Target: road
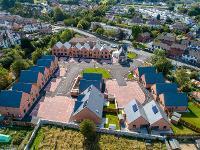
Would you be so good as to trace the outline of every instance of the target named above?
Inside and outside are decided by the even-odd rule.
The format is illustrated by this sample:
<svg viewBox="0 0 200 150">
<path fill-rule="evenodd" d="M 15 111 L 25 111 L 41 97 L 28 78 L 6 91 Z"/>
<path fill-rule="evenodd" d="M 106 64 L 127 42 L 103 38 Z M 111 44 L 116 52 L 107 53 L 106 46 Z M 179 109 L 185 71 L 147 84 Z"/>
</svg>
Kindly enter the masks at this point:
<svg viewBox="0 0 200 150">
<path fill-rule="evenodd" d="M 106 43 L 110 45 L 114 44 L 118 46 L 119 44 L 113 41 L 114 42 L 110 42 L 103 39 L 101 39 L 92 34 L 92 33 L 80 30 L 76 28 L 72 27 L 66 27 L 69 29 L 73 30 L 73 31 L 89 37 L 95 37 L 100 41 Z M 139 50 L 134 49 L 136 48 L 130 47 L 129 46 L 129 51 L 135 52 L 136 54 L 141 55 L 145 58 L 148 58 L 152 56 L 154 54 L 145 51 Z M 184 66 L 192 68 L 198 70 L 200 70 L 200 68 L 184 63 L 171 59 L 170 59 L 173 65 L 178 66 L 176 67 L 183 66 Z"/>
</svg>

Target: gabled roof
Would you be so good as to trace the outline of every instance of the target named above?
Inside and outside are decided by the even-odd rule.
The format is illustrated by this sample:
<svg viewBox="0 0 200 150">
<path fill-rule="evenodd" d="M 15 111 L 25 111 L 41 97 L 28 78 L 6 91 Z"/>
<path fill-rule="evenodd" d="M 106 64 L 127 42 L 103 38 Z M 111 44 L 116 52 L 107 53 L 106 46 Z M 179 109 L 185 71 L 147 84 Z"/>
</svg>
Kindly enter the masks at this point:
<svg viewBox="0 0 200 150">
<path fill-rule="evenodd" d="M 160 108 L 159 104 L 153 100 L 149 102 L 144 105 L 143 108 L 147 117 L 148 121 L 150 124 L 150 125 L 162 119 L 166 120 L 168 123 L 168 119 L 166 115 L 162 109 L 163 108 Z"/>
<path fill-rule="evenodd" d="M 149 67 L 138 67 L 139 76 L 140 78 L 143 74 L 148 73 L 156 73 L 156 68 L 152 66 L 147 66 Z"/>
<path fill-rule="evenodd" d="M 39 66 L 43 66 L 49 68 L 50 68 L 52 61 L 53 60 L 47 59 L 38 59 L 37 62 L 38 67 Z"/>
<path fill-rule="evenodd" d="M 65 42 L 64 45 L 64 47 L 69 49 L 71 46 L 72 45 L 68 42 Z"/>
<path fill-rule="evenodd" d="M 98 73 L 83 73 L 83 79 L 88 80 L 102 80 L 102 74 Z"/>
<path fill-rule="evenodd" d="M 79 43 L 78 42 L 75 46 L 77 47 L 75 48 L 81 49 L 82 45 Z"/>
<path fill-rule="evenodd" d="M 32 84 L 30 83 L 23 83 L 20 82 L 16 83 L 13 85 L 12 90 L 26 92 L 24 93 L 29 93 L 30 94 L 32 88 Z"/>
<path fill-rule="evenodd" d="M 64 45 L 60 42 L 61 41 L 57 42 L 55 46 L 58 48 L 60 48 Z"/>
<path fill-rule="evenodd" d="M 101 90 L 101 81 L 99 80 L 89 80 L 81 79 L 80 81 L 79 88 L 79 92 L 83 92 L 85 90 L 90 86 L 93 85 L 99 90 Z"/>
<path fill-rule="evenodd" d="M 38 78 L 38 74 L 40 73 L 29 70 L 22 70 L 20 75 L 19 82 L 26 83 L 37 83 Z"/>
<path fill-rule="evenodd" d="M 134 99 L 128 103 L 125 107 L 124 109 L 128 123 L 130 123 L 136 120 L 141 117 L 142 117 L 146 120 L 148 121 L 145 113 L 143 107 L 142 109 L 142 105 L 136 100 Z"/>
<path fill-rule="evenodd" d="M 144 74 L 145 82 L 148 84 L 163 83 L 165 82 L 164 78 L 162 73 L 153 73 L 149 72 L 151 73 L 146 73 Z"/>
<path fill-rule="evenodd" d="M 164 105 L 167 106 L 188 106 L 188 98 L 186 93 L 182 93 L 170 92 L 165 92 L 167 93 L 163 93 L 164 97 Z"/>
<path fill-rule="evenodd" d="M 18 91 L 14 91 L 8 90 L 10 91 L 6 90 L 5 91 L 1 91 L 0 94 L 0 106 L 5 107 L 10 107 L 19 108 L 20 106 L 21 101 L 23 93 L 24 92 Z"/>
<path fill-rule="evenodd" d="M 46 67 L 40 66 L 33 66 L 29 68 L 29 70 L 42 73 L 43 74 L 44 74 L 45 68 Z"/>
<path fill-rule="evenodd" d="M 79 95 L 78 100 L 78 102 L 77 100 L 74 108 L 74 112 L 73 115 L 75 115 L 82 111 L 83 109 L 87 108 L 92 112 L 98 116 L 100 118 L 102 118 L 103 108 L 104 102 L 104 98 L 103 94 L 94 86 L 92 85 L 89 87 L 83 92 Z"/>
<path fill-rule="evenodd" d="M 169 92 L 177 92 L 177 89 L 178 87 L 176 83 L 156 83 L 156 92 L 158 95 L 162 93 Z"/>
<path fill-rule="evenodd" d="M 43 59 L 49 59 L 53 61 L 55 60 L 56 56 L 52 55 L 44 55 L 40 58 Z"/>
</svg>

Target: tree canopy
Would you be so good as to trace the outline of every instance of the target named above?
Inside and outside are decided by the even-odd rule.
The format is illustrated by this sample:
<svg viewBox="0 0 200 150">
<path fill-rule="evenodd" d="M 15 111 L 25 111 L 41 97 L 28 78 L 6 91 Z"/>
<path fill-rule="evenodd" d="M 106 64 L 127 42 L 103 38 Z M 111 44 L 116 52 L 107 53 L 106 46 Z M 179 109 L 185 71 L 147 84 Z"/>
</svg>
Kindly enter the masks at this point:
<svg viewBox="0 0 200 150">
<path fill-rule="evenodd" d="M 96 126 L 93 121 L 87 119 L 83 121 L 82 121 L 80 125 L 80 131 L 86 139 L 87 140 L 91 142 L 95 140 L 96 136 Z"/>
</svg>

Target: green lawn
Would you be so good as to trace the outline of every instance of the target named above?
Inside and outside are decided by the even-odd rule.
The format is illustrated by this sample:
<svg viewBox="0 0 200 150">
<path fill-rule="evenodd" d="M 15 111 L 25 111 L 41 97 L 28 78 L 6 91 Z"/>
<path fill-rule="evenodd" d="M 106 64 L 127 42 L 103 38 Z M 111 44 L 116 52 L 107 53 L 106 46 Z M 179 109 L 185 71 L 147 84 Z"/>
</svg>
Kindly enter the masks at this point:
<svg viewBox="0 0 200 150">
<path fill-rule="evenodd" d="M 137 58 L 137 54 L 133 52 L 129 52 L 127 55 L 128 58 L 131 59 L 136 59 Z"/>
<path fill-rule="evenodd" d="M 19 127 L 13 126 L 15 127 L 4 128 L 0 128 L 0 134 L 10 135 L 12 139 L 11 142 L 6 144 L 7 143 L 0 143 L 0 150 L 2 147 L 2 149 L 6 148 L 5 149 L 9 147 L 9 148 L 11 147 L 21 149 L 23 149 L 27 143 L 31 134 L 33 129 L 31 128 L 23 127 Z"/>
<path fill-rule="evenodd" d="M 196 106 L 193 102 L 189 102 L 188 104 L 190 105 L 188 107 L 190 111 L 191 112 L 183 113 L 181 119 L 183 119 L 183 120 L 188 122 L 194 125 L 195 125 L 200 128 L 200 108 Z"/>
<path fill-rule="evenodd" d="M 108 128 L 109 126 L 109 124 L 116 124 L 116 129 L 119 130 L 120 129 L 119 124 L 119 122 L 117 114 L 112 113 L 114 114 L 110 113 L 106 113 L 104 117 L 107 118 L 108 118 L 108 124 L 105 124 L 105 128 Z"/>
<path fill-rule="evenodd" d="M 103 68 L 87 68 L 83 70 L 82 73 L 98 73 L 102 74 L 104 79 L 108 79 L 111 78 L 111 75 L 108 70 L 107 70 Z"/>
<path fill-rule="evenodd" d="M 128 74 L 128 78 L 129 80 L 133 79 L 133 74 L 134 76 L 133 72 L 132 72 Z"/>
<path fill-rule="evenodd" d="M 115 103 L 110 103 L 109 106 L 105 106 L 105 108 L 114 109 L 116 109 Z"/>
<path fill-rule="evenodd" d="M 178 134 L 197 134 L 197 133 L 186 127 L 182 125 L 173 125 L 172 123 L 171 127 L 175 135 Z"/>
<path fill-rule="evenodd" d="M 83 143 L 84 139 L 82 135 L 79 131 L 68 129 L 64 129 L 57 127 L 45 126 L 41 128 L 37 134 L 32 146 L 31 147 L 32 150 L 34 149 L 41 150 L 51 149 L 70 150 L 81 150 L 86 149 L 83 145 Z M 124 150 L 143 149 L 147 149 L 144 140 L 141 140 L 133 138 L 120 137 L 112 135 L 102 134 L 98 134 L 98 138 L 97 143 L 93 144 L 99 147 L 96 149 L 107 150 Z M 152 143 L 151 148 L 155 150 L 165 150 L 166 148 L 164 143 L 157 141 L 152 141 Z"/>
</svg>

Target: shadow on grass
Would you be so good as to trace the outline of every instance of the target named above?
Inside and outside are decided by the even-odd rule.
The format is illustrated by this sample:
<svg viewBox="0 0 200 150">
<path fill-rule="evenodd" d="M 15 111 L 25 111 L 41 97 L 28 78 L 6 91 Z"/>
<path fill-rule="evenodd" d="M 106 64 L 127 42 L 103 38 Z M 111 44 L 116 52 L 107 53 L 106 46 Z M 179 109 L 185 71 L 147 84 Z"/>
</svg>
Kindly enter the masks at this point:
<svg viewBox="0 0 200 150">
<path fill-rule="evenodd" d="M 94 140 L 95 141 L 89 141 L 86 139 L 84 139 L 83 144 L 83 149 L 86 150 L 100 150 L 99 139 L 100 139 L 100 135 L 98 133 L 96 137 Z"/>
<path fill-rule="evenodd" d="M 183 113 L 182 117 L 193 118 L 198 118 L 200 116 L 197 116 L 189 107 L 189 112 Z"/>
</svg>

